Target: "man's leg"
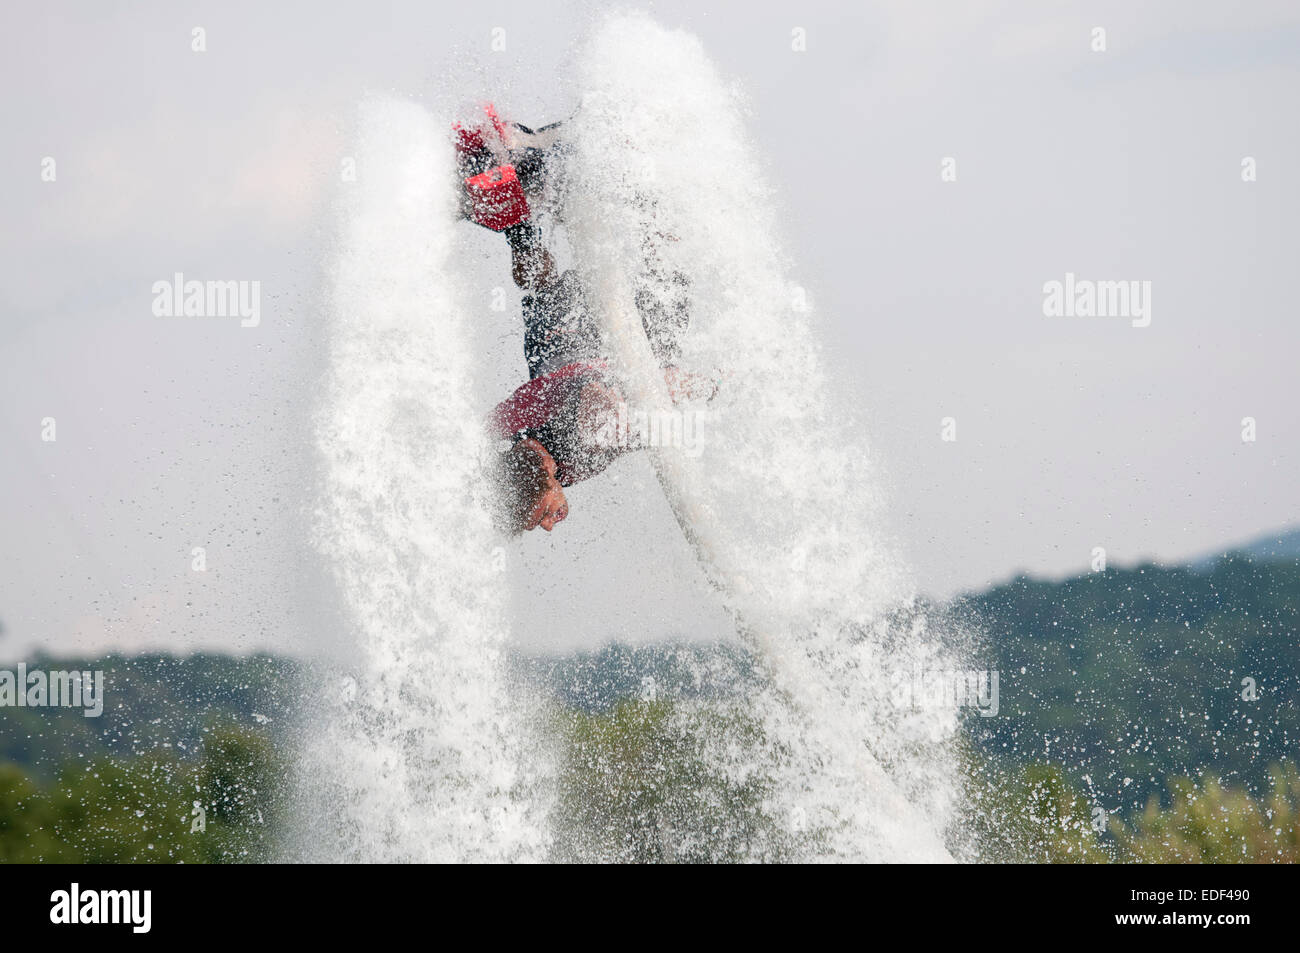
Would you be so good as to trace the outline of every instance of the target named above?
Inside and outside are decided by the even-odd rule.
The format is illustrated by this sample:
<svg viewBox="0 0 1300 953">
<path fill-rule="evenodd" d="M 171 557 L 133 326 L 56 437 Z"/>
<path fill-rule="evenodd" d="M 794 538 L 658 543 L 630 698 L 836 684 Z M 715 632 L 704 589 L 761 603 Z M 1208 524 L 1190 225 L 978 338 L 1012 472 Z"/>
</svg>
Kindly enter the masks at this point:
<svg viewBox="0 0 1300 953">
<path fill-rule="evenodd" d="M 553 258 L 541 239 L 540 231 L 534 223 L 527 222 L 504 230 L 510 246 L 512 258 L 512 277 L 519 288 L 526 290 L 542 290 L 555 279 L 555 266 Z"/>
</svg>

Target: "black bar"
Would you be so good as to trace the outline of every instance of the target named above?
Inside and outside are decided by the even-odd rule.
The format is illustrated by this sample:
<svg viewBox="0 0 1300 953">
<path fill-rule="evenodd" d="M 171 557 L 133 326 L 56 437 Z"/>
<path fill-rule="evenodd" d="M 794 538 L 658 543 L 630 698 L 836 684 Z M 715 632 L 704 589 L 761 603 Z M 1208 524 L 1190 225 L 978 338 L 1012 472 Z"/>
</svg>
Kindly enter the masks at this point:
<svg viewBox="0 0 1300 953">
<path fill-rule="evenodd" d="M 210 941 L 256 937 L 260 941 L 315 938 L 332 941 L 349 934 L 395 938 L 414 930 L 430 944 L 441 945 L 466 926 L 481 942 L 520 929 L 536 932 L 535 943 L 553 928 L 571 937 L 590 927 L 592 939 L 621 942 L 630 927 L 681 939 L 686 922 L 702 918 L 738 935 L 787 923 L 807 937 L 847 925 L 859 939 L 902 933 L 906 937 L 984 943 L 996 937 L 1082 938 L 1136 934 L 1182 940 L 1186 933 L 1199 933 L 1230 943 L 1262 927 L 1279 931 L 1293 922 L 1282 910 L 1292 893 L 1291 872 L 1274 867 L 972 867 L 822 867 L 793 870 L 679 871 L 563 869 L 439 869 L 385 866 L 101 867 L 0 867 L 6 939 L 64 934 L 79 941 L 173 939 Z M 132 924 L 51 923 L 57 890 L 70 894 L 74 882 L 83 901 L 90 891 L 149 891 L 149 932 L 135 933 Z M 623 924 L 612 937 L 601 925 L 612 917 Z M 1134 916 L 1154 915 L 1152 923 L 1119 921 Z M 1223 922 L 1244 915 L 1247 922 Z"/>
</svg>

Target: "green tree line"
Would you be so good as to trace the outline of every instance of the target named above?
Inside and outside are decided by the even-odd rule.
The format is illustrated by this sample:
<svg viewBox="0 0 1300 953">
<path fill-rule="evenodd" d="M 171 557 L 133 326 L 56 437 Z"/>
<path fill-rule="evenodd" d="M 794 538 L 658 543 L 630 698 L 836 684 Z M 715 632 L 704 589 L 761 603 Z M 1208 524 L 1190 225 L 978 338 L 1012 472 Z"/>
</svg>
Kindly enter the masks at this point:
<svg viewBox="0 0 1300 953">
<path fill-rule="evenodd" d="M 69 763 L 54 781 L 41 781 L 14 763 L 0 764 L 0 861 L 11 863 L 190 863 L 253 862 L 271 860 L 282 816 L 285 766 L 267 732 L 225 725 L 205 732 L 198 758 L 185 758 L 166 753 L 106 757 Z"/>
</svg>

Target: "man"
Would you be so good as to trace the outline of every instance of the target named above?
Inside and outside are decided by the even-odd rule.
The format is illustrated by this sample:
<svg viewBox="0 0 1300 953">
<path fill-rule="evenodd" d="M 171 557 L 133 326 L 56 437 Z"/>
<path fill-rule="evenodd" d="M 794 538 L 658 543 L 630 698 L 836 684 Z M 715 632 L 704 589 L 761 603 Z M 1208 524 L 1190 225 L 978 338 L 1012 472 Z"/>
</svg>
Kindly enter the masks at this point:
<svg viewBox="0 0 1300 953">
<path fill-rule="evenodd" d="M 559 272 L 534 219 L 533 206 L 554 201 L 563 144 L 556 123 L 536 131 L 500 120 L 490 105 L 486 110 L 490 124 L 477 128 L 456 127 L 459 166 L 463 184 L 462 214 L 480 225 L 505 234 L 511 250 L 513 280 L 523 291 L 524 349 L 530 380 L 497 406 L 488 425 L 502 447 L 494 463 L 498 502 L 496 522 L 514 534 L 540 527 L 549 532 L 569 514 L 564 488 L 600 473 L 618 456 L 636 447 L 600 439 L 600 432 L 617 414 L 622 398 L 607 372 L 597 319 L 576 271 Z M 675 400 L 698 386 L 675 368 L 679 338 L 688 324 L 687 279 L 677 271 L 669 274 L 655 262 L 652 248 L 647 250 L 635 297 L 645 332 Z"/>
<path fill-rule="evenodd" d="M 493 435 L 510 444 L 500 457 L 498 479 L 502 510 L 500 521 L 513 533 L 540 527 L 549 532 L 569 514 L 563 488 L 598 474 L 620 455 L 637 447 L 602 439 L 602 433 L 618 415 L 622 396 L 607 374 L 598 323 L 575 271 L 557 272 L 553 258 L 534 226 L 524 223 L 506 231 L 512 254 L 512 273 L 517 284 L 527 292 L 523 300 L 525 356 L 531 379 L 496 407 L 489 424 Z M 690 394 L 698 385 L 675 367 L 679 335 L 687 325 L 686 278 L 675 274 L 670 280 L 668 306 L 663 303 L 665 289 L 652 287 L 659 275 L 647 272 L 637 299 L 642 323 L 674 400 Z"/>
</svg>

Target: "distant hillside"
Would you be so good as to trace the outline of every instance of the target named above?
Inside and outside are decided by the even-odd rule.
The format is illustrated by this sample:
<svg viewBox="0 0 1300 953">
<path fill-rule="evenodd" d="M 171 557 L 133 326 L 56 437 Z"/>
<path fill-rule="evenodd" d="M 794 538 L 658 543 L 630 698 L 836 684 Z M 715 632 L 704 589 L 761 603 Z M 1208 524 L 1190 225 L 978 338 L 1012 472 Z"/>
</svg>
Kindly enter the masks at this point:
<svg viewBox="0 0 1300 953">
<path fill-rule="evenodd" d="M 1294 758 L 1300 738 L 1300 560 L 1271 560 L 1239 555 L 1221 558 L 1202 571 L 1151 565 L 1107 571 L 1054 582 L 1022 578 L 932 609 L 940 616 L 982 633 L 986 644 L 969 664 L 1000 673 L 1000 712 L 992 718 L 968 714 L 964 724 L 974 744 L 989 756 L 1012 764 L 1058 764 L 1083 792 L 1125 815 L 1143 806 L 1150 796 L 1165 792 L 1166 778 L 1209 771 L 1226 783 L 1241 785 L 1258 794 L 1269 786 L 1269 765 Z M 664 697 L 725 691 L 728 666 L 743 679 L 751 672 L 741 649 L 688 646 L 631 648 L 611 645 L 597 652 L 547 660 L 523 660 L 525 669 L 571 707 L 597 712 L 652 689 Z"/>
<path fill-rule="evenodd" d="M 1021 578 L 946 607 L 957 618 L 974 622 L 986 635 L 988 662 L 1001 673 L 1001 710 L 997 717 L 967 721 L 974 738 L 990 755 L 1062 765 L 1075 783 L 1113 810 L 1139 807 L 1170 776 L 1206 772 L 1259 793 L 1267 783 L 1268 764 L 1294 758 L 1300 738 L 1300 561 L 1231 556 L 1218 559 L 1207 571 L 1149 566 L 1086 575 L 1056 583 Z"/>
<path fill-rule="evenodd" d="M 985 645 L 969 665 L 1000 673 L 1000 711 L 991 719 L 968 713 L 964 724 L 976 749 L 1001 762 L 1059 765 L 1074 785 L 1112 810 L 1128 813 L 1165 788 L 1166 777 L 1208 772 L 1259 793 L 1271 763 L 1293 759 L 1300 739 L 1300 559 L 1273 557 L 1300 539 L 1300 533 L 1285 533 L 1199 568 L 1146 565 L 1049 582 L 1023 578 L 931 608 L 936 615 L 982 633 Z M 239 658 L 200 653 L 182 658 L 160 655 L 82 660 L 29 659 L 29 667 L 105 669 L 108 702 L 101 718 L 86 718 L 77 710 L 0 708 L 0 762 L 17 762 L 34 778 L 50 781 L 66 764 L 107 755 L 166 754 L 190 758 L 210 731 L 227 726 L 254 727 L 285 748 L 301 704 L 302 663 L 263 655 Z M 626 699 L 706 698 L 744 690 L 753 673 L 752 661 L 740 646 L 610 646 L 597 651 L 558 658 L 514 658 L 515 674 L 539 686 L 567 708 L 596 715 Z"/>
<path fill-rule="evenodd" d="M 27 669 L 104 671 L 104 709 L 100 717 L 85 717 L 81 709 L 0 707 L 0 762 L 21 763 L 33 777 L 49 781 L 66 765 L 80 759 L 166 753 L 182 758 L 195 756 L 205 732 L 231 726 L 264 728 L 273 738 L 282 739 L 296 712 L 298 662 L 266 655 L 242 657 L 200 653 L 184 657 L 156 654 L 133 656 L 110 655 L 99 659 L 57 659 L 38 657 L 27 660 Z M 13 672 L 12 664 L 0 666 Z"/>
<path fill-rule="evenodd" d="M 1300 528 L 1288 530 L 1278 530 L 1227 550 L 1208 554 L 1191 561 L 1189 567 L 1202 572 L 1210 570 L 1218 560 L 1229 554 L 1267 561 L 1300 559 Z"/>
<path fill-rule="evenodd" d="M 598 650 L 558 657 L 516 656 L 515 670 L 528 681 L 540 685 L 566 707 L 590 713 L 605 712 L 628 699 L 652 700 L 677 697 L 708 698 L 731 692 L 743 691 L 745 683 L 754 676 L 752 659 L 741 645 L 695 645 L 675 644 L 632 647 L 620 644 L 610 644 Z"/>
</svg>

